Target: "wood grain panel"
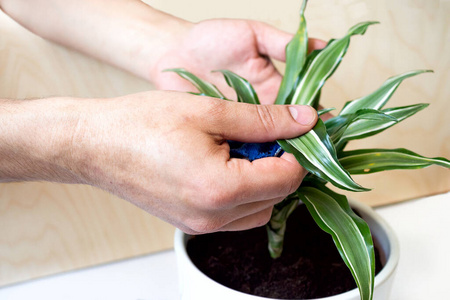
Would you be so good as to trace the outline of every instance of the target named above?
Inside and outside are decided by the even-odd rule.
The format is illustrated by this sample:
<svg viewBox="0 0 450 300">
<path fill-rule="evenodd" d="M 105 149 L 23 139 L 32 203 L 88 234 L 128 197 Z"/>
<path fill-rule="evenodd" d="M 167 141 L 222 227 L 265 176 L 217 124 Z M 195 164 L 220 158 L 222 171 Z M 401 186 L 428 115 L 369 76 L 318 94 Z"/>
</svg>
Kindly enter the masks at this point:
<svg viewBox="0 0 450 300">
<path fill-rule="evenodd" d="M 348 147 L 369 148 L 373 147 L 394 148 L 407 148 L 426 156 L 434 157 L 439 156 L 450 157 L 450 125 L 446 110 L 450 97 L 450 7 L 450 1 L 430 0 L 383 0 L 379 1 L 359 0 L 316 0 L 308 2 L 306 13 L 309 35 L 326 40 L 343 36 L 351 26 L 361 21 L 376 20 L 382 24 L 370 27 L 364 36 L 355 36 L 352 40 L 349 51 L 337 71 L 326 84 L 322 93 L 322 103 L 328 107 L 341 108 L 346 101 L 368 94 L 379 86 L 389 77 L 414 69 L 431 69 L 435 72 L 406 80 L 399 88 L 388 106 L 399 106 L 425 102 L 432 104 L 426 110 L 392 128 L 386 133 L 367 139 L 362 142 L 352 142 Z M 298 10 L 301 0 L 269 1 L 250 0 L 244 1 L 225 1 L 221 2 L 201 0 L 179 2 L 175 6 L 171 1 L 157 0 L 148 0 L 147 2 L 175 15 L 183 17 L 195 22 L 208 18 L 248 18 L 266 22 L 276 27 L 289 32 L 295 32 L 298 22 Z M 426 169 L 410 171 L 395 171 L 363 176 L 354 176 L 358 183 L 374 189 L 369 193 L 346 193 L 352 197 L 373 205 L 382 205 L 426 195 L 450 191 L 450 171 L 433 166 Z M 277 63 L 280 69 L 284 68 L 283 64 Z"/>
<path fill-rule="evenodd" d="M 172 248 L 174 228 L 132 205 L 105 192 L 91 187 L 48 183 L 15 183 L 13 184 L 0 184 L 0 286 L 42 276 L 167 249 Z M 79 97 L 111 97 L 153 89 L 150 84 L 131 75 L 74 52 L 48 42 L 26 31 L 4 14 L 0 14 L 0 97 L 15 98 L 29 98 L 65 95 Z"/>
<path fill-rule="evenodd" d="M 354 37 L 349 51 L 340 68 L 329 81 L 323 91 L 323 101 L 328 106 L 341 107 L 344 102 L 372 91 L 388 77 L 411 69 L 424 68 L 434 69 L 435 73 L 409 79 L 403 83 L 392 101 L 393 106 L 429 101 L 432 105 L 412 119 L 395 126 L 390 132 L 354 145 L 360 147 L 407 147 L 427 156 L 450 156 L 450 129 L 446 106 L 450 98 L 450 64 L 449 1 L 425 0 L 370 1 L 366 0 L 309 0 L 307 15 L 310 35 L 325 39 L 342 36 L 351 25 L 364 20 L 379 20 L 381 24 L 369 29 L 364 37 Z M 166 249 L 172 246 L 172 227 L 120 199 L 92 187 L 44 183 L 0 184 L 0 286 L 41 276 Z M 110 97 L 152 89 L 151 84 L 126 73 L 48 42 L 26 31 L 0 12 L 0 97 L 27 98 L 63 95 L 83 97 Z M 245 0 L 212 1 L 204 0 L 178 1 L 154 0 L 147 2 L 165 11 L 192 21 L 218 17 L 233 18 L 247 18 L 264 21 L 292 33 L 297 28 L 299 0 L 272 1 L 266 0 Z M 380 205 L 450 190 L 450 175 L 448 170 L 431 167 L 420 171 L 398 171 L 355 178 L 360 184 L 376 189 L 370 193 L 350 195 L 372 205 Z M 284 65 L 276 63 L 282 71 Z"/>
<path fill-rule="evenodd" d="M 45 183 L 15 183 L 13 184 L 3 184 L 0 189 L 0 283 L 4 285 L 17 281 L 84 267 L 170 248 L 172 244 L 173 228 L 134 206 L 103 191 L 87 186 L 68 185 Z"/>
</svg>

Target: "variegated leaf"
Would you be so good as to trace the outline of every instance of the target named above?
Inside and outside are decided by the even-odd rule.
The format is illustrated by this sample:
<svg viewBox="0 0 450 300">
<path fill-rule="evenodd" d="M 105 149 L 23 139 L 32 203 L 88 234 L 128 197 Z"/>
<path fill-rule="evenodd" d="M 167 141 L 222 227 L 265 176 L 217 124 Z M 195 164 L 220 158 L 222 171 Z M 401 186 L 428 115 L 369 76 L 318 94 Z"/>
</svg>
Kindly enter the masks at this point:
<svg viewBox="0 0 450 300">
<path fill-rule="evenodd" d="M 356 183 L 339 163 L 335 149 L 328 135 L 327 135 L 324 123 L 319 119 L 315 127 L 309 132 L 297 138 L 277 141 L 286 152 L 292 153 L 303 167 L 313 174 L 325 180 L 342 189 L 353 191 L 368 191 L 369 189 L 362 187 Z"/>
<path fill-rule="evenodd" d="M 385 81 L 382 86 L 370 94 L 361 98 L 350 101 L 345 104 L 342 110 L 339 114 L 340 115 L 350 114 L 354 113 L 360 109 L 364 108 L 381 109 L 386 104 L 402 81 L 407 78 L 423 73 L 428 72 L 433 72 L 430 70 L 416 70 L 401 74 L 397 76 L 392 77 Z"/>
<path fill-rule="evenodd" d="M 316 99 L 316 95 L 320 90 L 324 83 L 334 72 L 341 61 L 347 50 L 350 42 L 350 37 L 356 34 L 362 34 L 366 31 L 367 27 L 378 22 L 364 22 L 356 25 L 350 29 L 347 35 L 340 39 L 335 40 L 331 42 L 315 56 L 304 73 L 291 99 L 290 104 L 294 104 L 313 105 Z"/>
<path fill-rule="evenodd" d="M 322 109 L 317 112 L 319 116 L 323 115 L 336 109 L 334 108 L 325 108 L 327 109 Z"/>
<path fill-rule="evenodd" d="M 380 119 L 378 120 L 374 119 L 359 119 L 349 125 L 346 129 L 341 138 L 339 142 L 352 140 L 359 139 L 371 136 L 381 132 L 387 129 L 401 121 L 413 115 L 428 106 L 428 104 L 418 104 L 414 105 L 386 109 L 381 111 L 382 113 L 393 118 L 391 120 L 387 119 L 384 120 Z"/>
<path fill-rule="evenodd" d="M 339 160 L 344 168 L 351 174 L 368 174 L 387 170 L 404 169 L 418 169 L 427 167 L 433 165 L 441 166 L 446 168 L 450 168 L 450 160 L 441 157 L 429 158 L 425 157 L 406 149 L 400 148 L 398 149 L 365 149 L 343 152 Z"/>
<path fill-rule="evenodd" d="M 217 70 L 217 72 L 221 72 L 223 74 L 228 85 L 233 88 L 237 95 L 238 102 L 241 102 L 253 104 L 260 104 L 257 94 L 252 86 L 247 80 L 232 72 L 227 70 Z"/>
<path fill-rule="evenodd" d="M 286 227 L 286 223 L 289 216 L 295 209 L 298 205 L 300 201 L 298 197 L 297 193 L 293 193 L 281 202 L 274 206 L 271 218 L 269 222 L 267 223 L 266 228 L 268 236 L 268 249 L 270 254 L 272 258 L 276 258 L 280 257 L 283 249 L 284 239 Z"/>
<path fill-rule="evenodd" d="M 286 104 L 287 99 L 291 93 L 305 62 L 308 48 L 308 40 L 306 22 L 304 14 L 307 2 L 308 1 L 304 0 L 300 12 L 300 21 L 298 29 L 296 33 L 286 47 L 286 69 L 276 99 L 275 104 Z"/>
<path fill-rule="evenodd" d="M 397 119 L 384 113 L 377 110 L 371 109 L 360 109 L 355 113 L 348 115 L 337 116 L 326 121 L 325 124 L 327 128 L 327 132 L 330 136 L 331 139 L 336 146 L 340 146 L 339 142 L 349 126 L 353 123 L 359 120 L 362 122 L 364 121 L 388 122 L 397 122 Z M 339 147 L 336 148 L 338 152 L 341 150 Z"/>
<path fill-rule="evenodd" d="M 200 93 L 200 95 L 204 95 L 209 97 L 213 97 L 222 99 L 226 99 L 224 95 L 220 92 L 216 86 L 210 83 L 203 80 L 191 73 L 182 68 L 176 68 L 172 69 L 163 70 L 166 72 L 174 72 L 184 79 L 186 79 L 198 89 Z"/>
<path fill-rule="evenodd" d="M 342 258 L 350 270 L 356 282 L 360 292 L 360 298 L 363 300 L 368 300 L 372 299 L 373 295 L 375 268 L 374 248 L 370 230 L 366 222 L 356 215 L 351 209 L 345 196 L 335 193 L 324 186 L 301 186 L 297 192 L 300 199 L 304 202 L 312 216 L 320 228 L 331 235 Z"/>
</svg>

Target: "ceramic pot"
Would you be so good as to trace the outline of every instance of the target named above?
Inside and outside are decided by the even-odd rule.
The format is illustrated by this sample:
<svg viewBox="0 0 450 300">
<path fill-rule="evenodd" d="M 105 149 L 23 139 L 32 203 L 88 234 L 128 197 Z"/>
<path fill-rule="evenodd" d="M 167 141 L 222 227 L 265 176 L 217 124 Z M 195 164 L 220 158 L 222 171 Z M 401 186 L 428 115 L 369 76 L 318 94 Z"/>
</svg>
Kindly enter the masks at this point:
<svg viewBox="0 0 450 300">
<path fill-rule="evenodd" d="M 177 229 L 175 233 L 174 247 L 177 259 L 181 298 L 183 300 L 208 300 L 212 299 L 219 300 L 268 300 L 268 298 L 256 296 L 240 292 L 227 287 L 213 280 L 201 272 L 192 262 L 186 250 L 186 245 L 191 236 Z M 389 295 L 394 277 L 395 272 L 399 259 L 399 246 L 397 238 L 388 224 L 369 206 L 353 200 L 349 200 L 351 207 L 356 210 L 368 224 L 380 250 L 382 263 L 385 267 L 375 276 L 375 283 L 374 300 L 380 300 L 389 299 Z M 316 298 L 326 300 L 360 300 L 358 289 L 356 289 L 337 295 L 324 298 Z"/>
</svg>

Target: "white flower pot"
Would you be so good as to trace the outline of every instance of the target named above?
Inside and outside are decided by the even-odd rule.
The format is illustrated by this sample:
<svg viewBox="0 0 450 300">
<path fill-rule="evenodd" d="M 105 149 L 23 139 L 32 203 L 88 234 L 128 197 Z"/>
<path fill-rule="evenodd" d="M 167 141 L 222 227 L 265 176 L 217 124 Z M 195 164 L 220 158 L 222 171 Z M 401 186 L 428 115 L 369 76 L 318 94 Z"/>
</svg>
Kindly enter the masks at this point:
<svg viewBox="0 0 450 300">
<path fill-rule="evenodd" d="M 208 300 L 212 299 L 217 300 L 236 300 L 240 299 L 245 300 L 267 300 L 268 298 L 250 295 L 229 288 L 211 279 L 204 274 L 193 264 L 186 251 L 186 245 L 191 236 L 186 234 L 179 230 L 176 230 L 174 244 L 177 259 L 178 267 L 181 296 L 182 300 Z M 350 200 L 351 207 L 356 209 L 368 224 L 374 237 L 378 242 L 378 246 L 382 253 L 382 262 L 384 265 L 383 269 L 375 276 L 375 283 L 374 300 L 384 300 L 388 299 L 399 258 L 399 248 L 398 241 L 393 231 L 387 223 L 370 207 L 359 202 Z M 359 291 L 356 289 L 337 295 L 319 299 L 328 300 L 360 300 Z"/>
</svg>

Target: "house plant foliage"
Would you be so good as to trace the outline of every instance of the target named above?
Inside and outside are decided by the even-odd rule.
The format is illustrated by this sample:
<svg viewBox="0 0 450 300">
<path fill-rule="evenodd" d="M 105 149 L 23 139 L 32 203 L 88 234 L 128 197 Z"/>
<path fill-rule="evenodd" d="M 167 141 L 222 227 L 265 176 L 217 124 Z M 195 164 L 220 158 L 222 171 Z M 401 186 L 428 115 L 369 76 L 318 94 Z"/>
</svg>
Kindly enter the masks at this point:
<svg viewBox="0 0 450 300">
<path fill-rule="evenodd" d="M 374 248 L 370 230 L 365 221 L 353 212 L 346 197 L 330 189 L 326 184 L 330 184 L 340 189 L 356 192 L 365 192 L 370 190 L 361 186 L 352 179 L 351 174 L 369 174 L 386 170 L 423 168 L 434 164 L 450 169 L 450 160 L 443 158 L 428 158 L 406 149 L 362 149 L 347 151 L 346 147 L 350 141 L 366 138 L 382 132 L 429 106 L 422 103 L 399 107 L 384 108 L 398 87 L 407 78 L 432 71 L 428 70 L 413 70 L 387 79 L 379 88 L 367 95 L 347 102 L 337 115 L 325 121 L 320 120 L 310 132 L 294 139 L 280 140 L 270 144 L 244 144 L 237 141 L 230 141 L 231 156 L 245 157 L 251 160 L 266 156 L 276 156 L 285 151 L 293 154 L 302 166 L 309 171 L 298 190 L 274 207 L 271 220 L 266 226 L 269 240 L 268 248 L 272 257 L 276 258 L 282 255 L 283 243 L 287 219 L 300 202 L 304 203 L 313 218 L 320 228 L 331 235 L 339 253 L 352 274 L 359 290 L 361 299 L 372 299 L 375 273 Z M 286 70 L 275 103 L 282 105 L 310 105 L 318 109 L 321 89 L 326 81 L 336 70 L 346 53 L 352 37 L 364 34 L 369 27 L 378 23 L 372 21 L 359 23 L 350 28 L 341 38 L 330 40 L 325 48 L 307 53 L 308 38 L 305 14 L 307 1 L 305 0 L 300 8 L 300 23 L 297 31 L 286 48 Z M 258 95 L 247 80 L 227 70 L 216 70 L 223 74 L 227 84 L 236 91 L 237 101 L 259 105 Z M 200 95 L 228 100 L 214 85 L 201 79 L 184 69 L 170 69 L 191 82 L 199 91 Z M 328 112 L 333 109 L 322 109 L 319 114 Z M 257 157 L 250 153 L 263 153 Z"/>
</svg>

